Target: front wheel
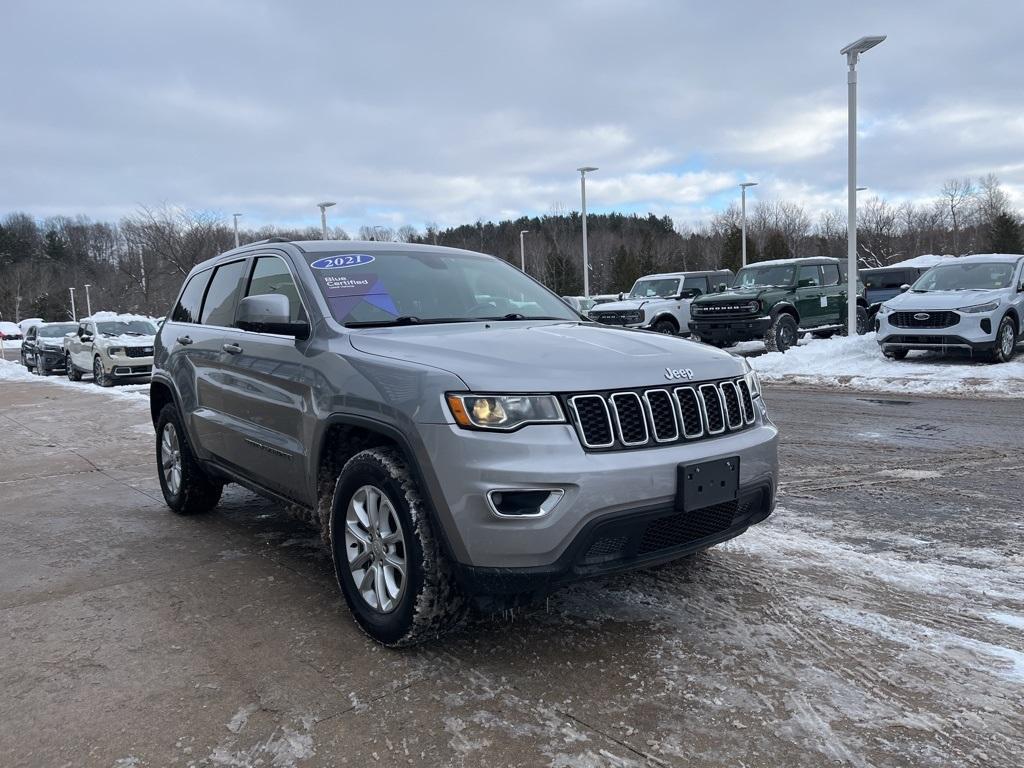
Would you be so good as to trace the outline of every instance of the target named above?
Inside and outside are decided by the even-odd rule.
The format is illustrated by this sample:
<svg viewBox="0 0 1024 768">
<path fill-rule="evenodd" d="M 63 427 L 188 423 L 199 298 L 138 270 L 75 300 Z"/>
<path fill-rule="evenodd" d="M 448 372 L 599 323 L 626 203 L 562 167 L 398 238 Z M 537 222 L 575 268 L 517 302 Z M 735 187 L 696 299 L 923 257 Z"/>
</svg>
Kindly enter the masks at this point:
<svg viewBox="0 0 1024 768">
<path fill-rule="evenodd" d="M 864 335 L 867 331 L 867 309 L 858 305 L 856 311 L 856 331 L 857 335 Z M 842 334 L 845 336 L 849 335 L 848 332 L 848 320 L 844 317 L 843 323 L 844 323 Z"/>
<path fill-rule="evenodd" d="M 82 374 L 74 365 L 70 354 L 67 354 L 65 359 L 66 367 L 66 375 L 70 382 L 81 382 Z"/>
<path fill-rule="evenodd" d="M 102 364 L 101 358 L 97 355 L 94 359 L 93 368 L 93 375 L 94 383 L 102 387 L 110 387 L 113 385 L 113 381 L 112 377 L 107 375 Z"/>
<path fill-rule="evenodd" d="M 216 506 L 220 499 L 223 485 L 210 479 L 204 472 L 192 452 L 174 404 L 168 403 L 160 412 L 156 426 L 156 453 L 159 482 L 165 501 L 172 511 L 180 515 L 190 515 L 208 512 Z"/>
<path fill-rule="evenodd" d="M 1014 357 L 1016 352 L 1016 342 L 1017 332 L 1015 324 L 1012 318 L 1008 315 L 1003 317 L 999 325 L 996 336 L 996 344 L 990 355 L 991 361 L 996 363 L 1007 362 L 1011 361 Z"/>
<path fill-rule="evenodd" d="M 392 449 L 379 448 L 360 451 L 345 464 L 334 488 L 329 529 L 332 555 L 338 584 L 359 627 L 375 640 L 387 646 L 410 646 L 434 638 L 455 627 L 465 614 L 466 603 L 457 586 L 452 569 L 443 552 L 415 481 L 400 453 Z"/>
<path fill-rule="evenodd" d="M 790 314 L 782 313 L 775 317 L 765 335 L 765 344 L 768 352 L 784 352 L 798 343 L 798 328 L 796 320 Z"/>
<path fill-rule="evenodd" d="M 651 330 L 660 333 L 670 335 L 675 335 L 678 331 L 676 324 L 670 320 L 664 318 L 658 320 L 651 326 Z"/>
<path fill-rule="evenodd" d="M 33 372 L 34 366 L 28 363 L 26 355 L 22 351 L 21 356 L 21 361 L 23 365 L 27 370 L 29 372 Z"/>
</svg>

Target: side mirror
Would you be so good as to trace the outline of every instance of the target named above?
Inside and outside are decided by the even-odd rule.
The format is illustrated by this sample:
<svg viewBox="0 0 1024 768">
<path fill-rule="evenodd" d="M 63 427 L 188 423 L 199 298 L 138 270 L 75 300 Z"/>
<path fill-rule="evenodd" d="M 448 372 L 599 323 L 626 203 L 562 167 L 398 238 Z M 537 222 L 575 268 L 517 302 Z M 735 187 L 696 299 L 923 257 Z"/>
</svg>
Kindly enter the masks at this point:
<svg viewBox="0 0 1024 768">
<path fill-rule="evenodd" d="M 900 292 L 902 293 L 907 291 L 911 288 L 909 284 L 902 284 L 900 287 Z"/>
<path fill-rule="evenodd" d="M 725 292 L 728 288 L 727 284 L 723 282 L 724 283 L 719 283 L 717 286 L 717 292 Z"/>
<path fill-rule="evenodd" d="M 89 342 L 93 340 L 93 336 L 85 331 L 80 334 L 80 340 L 83 342 Z"/>
<path fill-rule="evenodd" d="M 293 322 L 290 318 L 290 303 L 288 297 L 280 294 L 264 294 L 243 298 L 239 303 L 236 318 L 236 325 L 242 330 L 294 336 L 299 339 L 308 339 L 310 331 L 309 323 L 304 322 Z"/>
</svg>

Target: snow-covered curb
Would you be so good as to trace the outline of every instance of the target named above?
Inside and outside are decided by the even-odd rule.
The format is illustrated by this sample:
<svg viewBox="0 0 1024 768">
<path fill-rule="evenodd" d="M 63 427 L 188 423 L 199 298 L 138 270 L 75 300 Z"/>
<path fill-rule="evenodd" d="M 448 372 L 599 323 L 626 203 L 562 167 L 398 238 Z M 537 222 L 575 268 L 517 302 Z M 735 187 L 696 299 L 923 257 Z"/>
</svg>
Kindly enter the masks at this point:
<svg viewBox="0 0 1024 768">
<path fill-rule="evenodd" d="M 810 339 L 784 353 L 770 353 L 749 357 L 748 361 L 764 382 L 790 383 L 867 392 L 1010 398 L 1024 397 L 1024 351 L 1011 363 L 995 364 L 973 360 L 967 356 L 943 357 L 933 353 L 911 352 L 905 361 L 888 360 L 881 355 L 874 332 L 854 338 Z M 744 348 L 735 351 L 741 353 L 752 351 Z"/>
<path fill-rule="evenodd" d="M 117 385 L 107 388 L 95 386 L 90 380 L 77 383 L 70 382 L 64 375 L 39 376 L 29 372 L 26 368 L 19 363 L 6 360 L 0 360 L 0 383 L 6 382 L 33 383 L 66 389 L 81 393 L 83 390 L 97 394 L 139 402 L 148 402 L 149 397 L 148 390 L 141 390 L 136 387 L 126 388 Z"/>
</svg>

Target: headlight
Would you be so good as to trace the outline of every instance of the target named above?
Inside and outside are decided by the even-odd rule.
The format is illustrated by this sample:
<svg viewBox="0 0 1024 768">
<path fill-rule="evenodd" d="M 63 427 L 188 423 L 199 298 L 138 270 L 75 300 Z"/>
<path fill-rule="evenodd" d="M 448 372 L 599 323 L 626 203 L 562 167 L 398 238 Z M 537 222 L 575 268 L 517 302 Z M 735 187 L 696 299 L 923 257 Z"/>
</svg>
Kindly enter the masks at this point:
<svg viewBox="0 0 1024 768">
<path fill-rule="evenodd" d="M 511 431 L 527 424 L 544 423 L 563 423 L 565 418 L 557 398 L 551 395 L 492 395 L 447 394 L 447 402 L 456 421 L 462 428 L 504 431 Z"/>
<path fill-rule="evenodd" d="M 997 309 L 1000 301 L 996 300 L 984 304 L 976 305 L 964 308 L 958 308 L 958 312 L 971 314 L 976 313 L 981 313 L 993 311 Z"/>
<path fill-rule="evenodd" d="M 746 370 L 744 377 L 751 395 L 752 400 L 761 397 L 761 389 L 758 375 L 752 368 L 745 358 L 743 360 Z"/>
<path fill-rule="evenodd" d="M 748 311 L 752 313 L 756 313 L 760 311 L 761 305 L 759 300 L 751 300 L 747 305 Z"/>
<path fill-rule="evenodd" d="M 115 355 L 119 356 L 124 354 L 124 347 L 109 347 L 106 351 L 109 356 L 115 356 Z"/>
<path fill-rule="evenodd" d="M 881 304 L 877 311 L 877 315 L 884 316 L 889 315 L 893 310 L 885 304 Z"/>
<path fill-rule="evenodd" d="M 644 310 L 636 310 L 624 313 L 624 317 L 627 323 L 639 323 L 644 321 L 645 315 Z"/>
</svg>

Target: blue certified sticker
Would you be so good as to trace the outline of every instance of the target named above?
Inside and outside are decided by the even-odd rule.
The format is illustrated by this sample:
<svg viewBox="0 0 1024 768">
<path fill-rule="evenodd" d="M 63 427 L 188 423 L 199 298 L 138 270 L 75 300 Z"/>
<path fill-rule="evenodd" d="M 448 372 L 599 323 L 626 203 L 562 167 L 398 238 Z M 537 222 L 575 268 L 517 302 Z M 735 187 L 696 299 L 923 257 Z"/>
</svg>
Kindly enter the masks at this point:
<svg viewBox="0 0 1024 768">
<path fill-rule="evenodd" d="M 346 254 L 321 258 L 314 261 L 309 265 L 314 269 L 321 270 L 328 270 L 344 268 L 369 264 L 375 260 L 375 256 L 368 254 Z"/>
</svg>

